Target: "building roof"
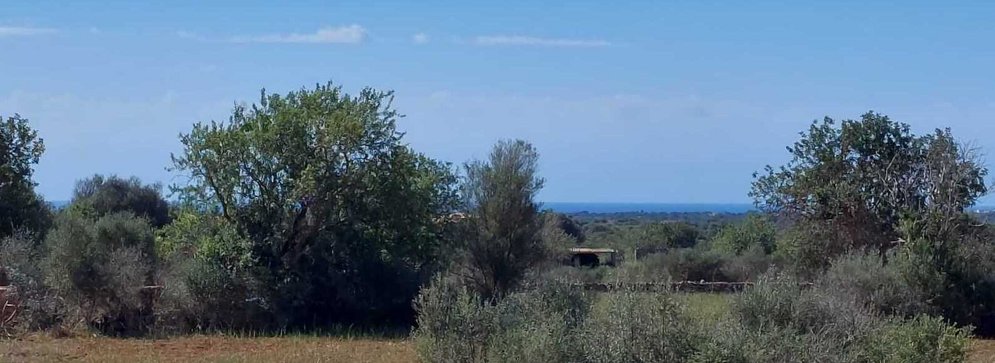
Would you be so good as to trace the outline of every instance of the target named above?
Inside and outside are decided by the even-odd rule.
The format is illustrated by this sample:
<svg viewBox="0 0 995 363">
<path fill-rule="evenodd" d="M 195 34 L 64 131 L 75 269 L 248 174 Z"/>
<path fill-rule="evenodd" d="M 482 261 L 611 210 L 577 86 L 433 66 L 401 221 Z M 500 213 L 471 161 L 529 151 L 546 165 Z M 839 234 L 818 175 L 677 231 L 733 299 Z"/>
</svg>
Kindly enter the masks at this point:
<svg viewBox="0 0 995 363">
<path fill-rule="evenodd" d="M 569 251 L 576 254 L 579 253 L 617 253 L 617 250 L 613 249 L 605 248 L 570 248 Z"/>
</svg>

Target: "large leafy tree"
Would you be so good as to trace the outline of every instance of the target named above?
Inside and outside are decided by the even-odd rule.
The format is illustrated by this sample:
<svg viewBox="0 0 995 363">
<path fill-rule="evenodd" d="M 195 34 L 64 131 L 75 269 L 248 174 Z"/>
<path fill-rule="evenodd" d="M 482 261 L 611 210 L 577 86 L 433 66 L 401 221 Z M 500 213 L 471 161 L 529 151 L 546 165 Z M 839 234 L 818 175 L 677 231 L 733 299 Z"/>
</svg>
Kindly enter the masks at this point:
<svg viewBox="0 0 995 363">
<path fill-rule="evenodd" d="M 410 302 L 424 276 L 431 275 L 439 256 L 443 224 L 437 218 L 455 209 L 455 176 L 449 166 L 419 154 L 404 144 L 395 124 L 399 114 L 391 107 L 392 93 L 366 89 L 353 97 L 331 83 L 282 95 L 264 93 L 258 105 L 237 106 L 227 122 L 197 123 L 191 132 L 180 137 L 185 151 L 173 157 L 174 169 L 189 177 L 189 183 L 173 187 L 183 201 L 202 211 L 214 212 L 251 242 L 251 259 L 260 278 L 270 282 L 271 296 L 261 296 L 287 324 L 327 323 L 344 319 L 377 318 L 402 311 L 410 315 Z"/>
<path fill-rule="evenodd" d="M 544 182 L 538 175 L 538 154 L 533 146 L 521 140 L 499 142 L 493 149 L 488 160 L 471 162 L 465 165 L 465 181 L 461 189 L 468 215 L 465 225 L 465 251 L 462 271 L 465 281 L 486 299 L 499 299 L 517 286 L 528 270 L 545 258 L 545 250 L 542 238 L 542 221 L 540 217 L 539 206 L 535 199 Z"/>
<path fill-rule="evenodd" d="M 817 236 L 803 237 L 800 248 L 822 261 L 835 254 L 853 248 L 886 248 L 899 238 L 920 236 L 903 236 L 899 227 L 906 223 L 917 226 L 919 233 L 951 233 L 958 229 L 963 211 L 987 191 L 985 179 L 988 170 L 978 162 L 975 155 L 955 141 L 949 130 L 942 130 L 923 136 L 914 135 L 907 124 L 896 122 L 884 115 L 868 112 L 858 120 L 845 120 L 839 123 L 827 117 L 820 122 L 814 122 L 788 150 L 793 157 L 788 163 L 778 168 L 768 166 L 764 173 L 756 175 L 751 195 L 762 209 L 778 214 L 800 224 L 801 229 Z"/>
<path fill-rule="evenodd" d="M 12 235 L 14 231 L 22 228 L 42 232 L 47 226 L 49 219 L 47 206 L 34 191 L 35 184 L 32 179 L 34 168 L 45 149 L 43 141 L 28 124 L 28 120 L 16 115 L 6 118 L 0 117 L 0 238 Z"/>
</svg>

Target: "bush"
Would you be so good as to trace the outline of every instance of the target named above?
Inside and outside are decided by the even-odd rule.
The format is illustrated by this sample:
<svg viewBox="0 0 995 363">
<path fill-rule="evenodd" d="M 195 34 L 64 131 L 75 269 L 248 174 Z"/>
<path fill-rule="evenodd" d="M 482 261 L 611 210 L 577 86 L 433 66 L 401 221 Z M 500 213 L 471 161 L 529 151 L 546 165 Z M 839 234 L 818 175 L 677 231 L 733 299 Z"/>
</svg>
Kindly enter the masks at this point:
<svg viewBox="0 0 995 363">
<path fill-rule="evenodd" d="M 712 242 L 712 247 L 720 251 L 739 255 L 753 249 L 759 249 L 765 254 L 769 254 L 774 251 L 776 230 L 775 226 L 769 219 L 762 215 L 754 214 L 749 214 L 745 220 L 741 222 L 724 226 L 719 232 Z"/>
<path fill-rule="evenodd" d="M 414 302 L 417 313 L 417 328 L 413 334 L 417 352 L 423 362 L 482 362 L 486 356 L 487 340 L 494 329 L 494 317 L 495 310 L 490 304 L 485 304 L 479 296 L 449 278 L 440 277 L 429 286 L 423 289 Z"/>
<path fill-rule="evenodd" d="M 666 294 L 650 294 L 631 292 L 621 292 L 604 295 L 595 303 L 590 314 L 580 329 L 576 343 L 582 348 L 584 362 L 663 362 L 686 361 L 694 355 L 701 338 L 693 321 L 688 318 L 682 307 Z"/>
<path fill-rule="evenodd" d="M 146 218 L 152 226 L 158 228 L 170 223 L 169 206 L 167 202 L 161 195 L 161 185 L 157 184 L 144 185 L 136 176 L 128 179 L 121 178 L 114 175 L 107 177 L 100 175 L 95 175 L 90 178 L 78 181 L 75 188 L 71 208 L 82 210 L 94 217 L 100 217 L 119 212 L 130 212 L 137 216 Z"/>
<path fill-rule="evenodd" d="M 735 282 L 752 281 L 765 272 L 774 264 L 773 259 L 758 249 L 751 249 L 740 255 L 734 255 L 706 249 L 703 245 L 695 248 L 685 249 L 673 249 L 665 253 L 652 254 L 644 257 L 637 261 L 625 263 L 620 271 L 620 275 L 627 280 L 642 282 L 691 281 L 726 282 Z"/>
<path fill-rule="evenodd" d="M 574 361 L 578 353 L 575 343 L 571 339 L 573 332 L 582 321 L 589 303 L 586 295 L 562 284 L 548 283 L 538 285 L 532 290 L 510 294 L 495 305 L 484 301 L 474 292 L 463 287 L 454 279 L 440 277 L 422 291 L 415 303 L 418 314 L 418 326 L 413 335 L 419 356 L 423 361 L 438 362 L 476 362 L 491 361 L 514 362 L 531 362 L 535 361 L 556 362 Z"/>
<path fill-rule="evenodd" d="M 672 278 L 665 262 L 666 258 L 666 254 L 660 253 L 656 253 L 645 256 L 637 261 L 627 261 L 617 268 L 617 275 L 624 281 L 644 283 L 657 283 L 670 282 Z"/>
<path fill-rule="evenodd" d="M 20 306 L 10 325 L 2 327 L 11 332 L 23 332 L 40 329 L 47 329 L 55 323 L 54 318 L 59 315 L 57 301 L 51 290 L 45 286 L 42 271 L 39 267 L 40 259 L 40 252 L 33 234 L 21 231 L 9 237 L 0 240 L 0 285 L 10 285 L 16 288 L 16 298 Z"/>
<path fill-rule="evenodd" d="M 995 301 L 995 243 L 967 238 L 961 241 L 945 242 L 914 240 L 909 242 L 896 257 L 895 261 L 910 284 L 922 292 L 922 300 L 929 304 L 931 312 L 937 312 L 949 320 L 963 326 L 973 325 L 977 334 L 989 336 L 995 334 L 995 306 L 990 302 Z"/>
<path fill-rule="evenodd" d="M 725 255 L 723 263 L 721 267 L 721 273 L 728 281 L 735 282 L 743 282 L 754 281 L 761 275 L 766 272 L 773 266 L 781 265 L 780 261 L 775 259 L 774 256 L 767 254 L 761 246 L 755 246 L 743 251 L 737 255 Z"/>
<path fill-rule="evenodd" d="M 872 358 L 877 361 L 918 363 L 941 362 L 964 362 L 971 335 L 968 328 L 956 328 L 946 323 L 942 318 L 920 315 L 911 319 L 905 320 L 895 320 L 889 323 L 877 336 L 870 348 Z"/>
<path fill-rule="evenodd" d="M 152 283 L 155 260 L 152 231 L 146 220 L 135 217 L 129 213 L 115 213 L 93 221 L 70 213 L 60 216 L 45 242 L 49 252 L 44 262 L 46 283 L 51 287 L 68 310 L 65 322 L 81 321 L 102 332 L 117 335 L 125 334 L 130 335 L 145 331 L 151 323 L 151 296 L 143 287 Z"/>
<path fill-rule="evenodd" d="M 216 263 L 199 258 L 183 258 L 175 257 L 165 262 L 158 278 L 164 287 L 160 296 L 155 305 L 156 327 L 158 332 L 167 334 L 197 331 L 265 330 L 271 327 L 273 320 L 271 315 L 266 314 L 264 300 L 259 298 L 258 283 L 248 274 L 226 269 Z"/>
<path fill-rule="evenodd" d="M 928 305 L 926 297 L 919 287 L 911 284 L 903 269 L 904 261 L 893 253 L 887 258 L 893 262 L 886 265 L 879 255 L 861 253 L 852 253 L 840 257 L 834 261 L 829 269 L 816 283 L 823 289 L 836 292 L 841 295 L 851 296 L 859 302 L 881 314 L 910 317 L 923 313 L 934 313 L 937 311 Z"/>
<path fill-rule="evenodd" d="M 938 361 L 949 362 L 963 361 L 968 332 L 945 323 L 942 319 L 919 315 L 909 319 L 883 317 L 863 305 L 846 291 L 818 286 L 807 290 L 799 289 L 796 279 L 784 273 L 766 274 L 756 286 L 744 292 L 733 304 L 733 310 L 741 326 L 735 335 L 721 334 L 710 351 L 722 351 L 735 344 L 752 348 L 750 352 L 730 356 L 747 361 L 772 362 L 855 362 L 878 361 L 926 362 Z"/>
</svg>

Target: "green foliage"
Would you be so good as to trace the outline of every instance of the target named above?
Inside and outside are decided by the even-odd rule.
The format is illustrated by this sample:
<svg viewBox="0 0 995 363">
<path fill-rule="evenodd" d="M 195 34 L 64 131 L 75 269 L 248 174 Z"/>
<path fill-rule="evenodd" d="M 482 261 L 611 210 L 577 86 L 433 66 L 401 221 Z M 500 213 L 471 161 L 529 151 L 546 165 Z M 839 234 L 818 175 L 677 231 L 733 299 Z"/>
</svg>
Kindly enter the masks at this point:
<svg viewBox="0 0 995 363">
<path fill-rule="evenodd" d="M 28 124 L 28 120 L 16 115 L 6 118 L 0 117 L 0 238 L 10 236 L 16 231 L 23 229 L 44 233 L 50 223 L 50 214 L 48 207 L 34 191 L 35 184 L 32 178 L 34 169 L 45 149 L 43 141 Z"/>
<path fill-rule="evenodd" d="M 422 290 L 415 303 L 418 314 L 418 327 L 413 334 L 418 353 L 422 360 L 434 362 L 479 362 L 490 361 L 513 362 L 530 362 L 534 361 L 557 362 L 574 361 L 579 352 L 575 343 L 571 338 L 589 307 L 588 296 L 557 283 L 541 283 L 535 290 L 513 293 L 495 304 L 488 303 L 456 280 L 451 278 L 437 278 L 434 283 Z"/>
<path fill-rule="evenodd" d="M 187 209 L 180 212 L 171 224 L 156 232 L 156 249 L 164 261 L 160 269 L 160 278 L 164 287 L 162 295 L 156 305 L 157 327 L 162 332 L 181 332 L 195 330 L 219 330 L 264 329 L 273 321 L 261 304 L 264 300 L 259 298 L 267 293 L 258 277 L 264 273 L 252 273 L 258 270 L 252 252 L 252 243 L 243 237 L 220 216 Z"/>
<path fill-rule="evenodd" d="M 956 328 L 946 323 L 942 318 L 920 315 L 911 319 L 903 321 L 896 320 L 889 323 L 873 341 L 868 350 L 875 361 L 892 362 L 926 363 L 937 362 L 964 362 L 966 357 L 971 334 L 968 328 Z"/>
<path fill-rule="evenodd" d="M 831 266 L 817 282 L 821 288 L 849 296 L 878 313 L 903 317 L 910 317 L 925 313 L 936 313 L 935 309 L 927 304 L 927 298 L 921 289 L 910 281 L 906 272 L 908 259 L 890 253 L 888 259 L 892 263 L 885 264 L 880 255 L 860 253 L 853 253 L 842 256 L 834 261 Z"/>
<path fill-rule="evenodd" d="M 49 328 L 55 323 L 55 319 L 59 312 L 58 301 L 49 288 L 45 285 L 43 271 L 41 267 L 42 252 L 36 242 L 36 237 L 28 232 L 20 231 L 11 236 L 0 239 L 0 286 L 15 286 L 17 293 L 17 298 L 22 306 L 30 306 L 30 309 L 22 309 L 14 318 L 11 324 L 4 327 L 17 333 Z M 9 330 L 3 333 L 11 333 Z"/>
<path fill-rule="evenodd" d="M 402 321 L 411 316 L 410 302 L 420 284 L 438 268 L 445 223 L 437 223 L 437 217 L 451 213 L 455 207 L 455 177 L 450 167 L 415 152 L 404 144 L 394 126 L 399 114 L 391 108 L 392 93 L 366 89 L 354 96 L 343 93 L 339 87 L 329 84 L 283 94 L 263 94 L 258 105 L 237 106 L 227 122 L 197 123 L 189 134 L 180 135 L 185 151 L 173 157 L 173 169 L 189 177 L 190 183 L 172 187 L 181 200 L 197 210 L 218 215 L 224 220 L 220 235 L 210 237 L 211 242 L 235 241 L 235 246 L 199 243 L 198 254 L 220 254 L 219 261 L 252 261 L 253 268 L 248 270 L 268 291 L 256 297 L 277 317 L 279 326 L 300 327 L 346 322 Z M 248 258 L 241 241 L 248 241 Z M 230 235 L 235 230 L 240 238 Z"/>
<path fill-rule="evenodd" d="M 586 236 L 582 225 L 571 217 L 565 214 L 555 212 L 551 210 L 547 210 L 542 213 L 544 217 L 544 226 L 558 230 L 571 238 L 578 243 L 584 243 L 586 239 Z"/>
<path fill-rule="evenodd" d="M 939 236 L 958 229 L 957 222 L 965 207 L 972 205 L 987 190 L 984 180 L 988 171 L 978 161 L 975 153 L 956 144 L 949 130 L 937 130 L 934 134 L 922 136 L 912 134 L 908 125 L 892 121 L 886 116 L 868 111 L 860 120 L 845 120 L 837 127 L 836 122 L 828 118 L 814 123 L 788 151 L 792 154 L 792 160 L 779 168 L 767 167 L 765 173 L 757 175 L 750 194 L 761 207 L 767 211 L 780 214 L 802 224 L 798 232 L 815 231 L 811 236 L 800 235 L 794 250 L 806 253 L 798 259 L 807 263 L 818 262 L 818 267 L 826 266 L 828 260 L 851 249 L 884 249 L 899 237 L 899 223 L 903 218 L 932 219 L 939 222 L 930 231 Z M 806 261 L 820 255 L 822 260 Z"/>
<path fill-rule="evenodd" d="M 463 194 L 469 216 L 462 236 L 465 244 L 462 271 L 466 283 L 486 299 L 500 298 L 514 289 L 530 269 L 545 259 L 546 252 L 541 233 L 542 225 L 535 196 L 542 187 L 543 181 L 538 175 L 538 154 L 532 145 L 520 140 L 497 142 L 487 161 L 475 161 L 465 165 L 466 178 L 461 190 Z"/>
<path fill-rule="evenodd" d="M 734 301 L 732 310 L 742 326 L 733 326 L 723 334 L 719 334 L 706 351 L 713 357 L 721 357 L 727 361 L 762 362 L 964 362 L 965 348 L 970 335 L 966 329 L 959 329 L 947 324 L 941 319 L 919 315 L 907 320 L 899 318 L 885 318 L 866 308 L 847 292 L 819 286 L 804 291 L 790 275 L 779 273 L 765 276 L 755 287 L 749 289 Z M 746 348 L 738 352 L 730 348 L 737 346 Z"/>
<path fill-rule="evenodd" d="M 590 315 L 581 326 L 577 343 L 584 354 L 584 362 L 672 362 L 687 361 L 695 352 L 702 339 L 695 323 L 689 319 L 683 307 L 666 294 L 650 294 L 631 292 L 622 292 L 606 295 L 593 305 Z"/>
<path fill-rule="evenodd" d="M 977 333 L 988 336 L 995 334 L 995 307 L 991 303 L 995 298 L 995 245 L 991 241 L 971 239 L 957 243 L 945 242 L 931 242 L 923 240 L 912 240 L 895 258 L 895 262 L 901 270 L 904 277 L 917 291 L 934 312 L 939 311 L 942 316 L 964 326 L 970 325 L 975 327 Z"/>
<path fill-rule="evenodd" d="M 645 224 L 640 228 L 636 229 L 629 238 L 635 241 L 635 247 L 642 249 L 661 251 L 670 248 L 688 248 L 693 247 L 697 244 L 699 237 L 699 232 L 695 227 L 689 224 L 681 222 L 661 222 Z"/>
<path fill-rule="evenodd" d="M 685 248 L 673 249 L 663 253 L 652 254 L 641 258 L 637 261 L 627 261 L 623 266 L 621 275 L 626 281 L 643 282 L 690 281 L 733 282 L 751 281 L 769 269 L 775 262 L 772 257 L 764 254 L 762 250 L 756 249 L 748 250 L 739 256 L 708 249 L 700 246 L 695 248 Z"/>
<path fill-rule="evenodd" d="M 158 228 L 170 223 L 169 206 L 161 194 L 161 186 L 157 184 L 145 185 L 136 177 L 125 179 L 115 176 L 105 177 L 101 175 L 95 175 L 90 178 L 78 181 L 73 196 L 71 207 L 91 216 L 97 218 L 117 212 L 128 212 L 147 219 L 153 227 Z"/>
<path fill-rule="evenodd" d="M 772 253 L 775 249 L 776 233 L 776 229 L 773 223 L 765 216 L 758 214 L 750 214 L 744 221 L 737 223 L 724 226 L 711 243 L 712 248 L 721 251 L 738 255 L 752 249 L 759 248 L 766 254 Z"/>
<path fill-rule="evenodd" d="M 483 362 L 486 356 L 487 344 L 492 332 L 496 308 L 489 304 L 484 304 L 482 299 L 461 284 L 450 279 L 440 278 L 420 292 L 414 303 L 418 313 L 417 328 L 413 334 L 417 351 L 422 361 L 433 362 Z"/>
<path fill-rule="evenodd" d="M 157 231 L 156 240 L 156 248 L 159 255 L 164 256 L 175 256 L 182 259 L 193 258 L 214 262 L 227 269 L 232 270 L 247 269 L 255 264 L 252 253 L 252 243 L 238 233 L 235 227 L 219 216 L 207 213 L 201 213 L 187 209 L 179 212 L 171 224 Z"/>
<path fill-rule="evenodd" d="M 440 279 L 423 291 L 416 303 L 419 312 L 418 327 L 413 335 L 420 358 L 425 361 L 438 362 L 628 362 L 632 361 L 653 362 L 684 361 L 692 354 L 701 337 L 681 306 L 668 296 L 628 292 L 615 295 L 604 295 L 595 301 L 590 295 L 558 283 L 543 283 L 530 290 L 512 293 L 495 304 L 489 304 L 471 290 L 466 289 L 453 280 Z"/>
<path fill-rule="evenodd" d="M 152 284 L 153 273 L 156 262 L 152 229 L 145 220 L 124 212 L 106 215 L 96 220 L 69 213 L 60 216 L 45 241 L 48 252 L 44 263 L 46 282 L 66 305 L 70 312 L 66 322 L 82 321 L 103 332 L 114 334 L 132 334 L 141 332 L 148 328 L 151 304 L 148 293 L 141 288 Z"/>
</svg>

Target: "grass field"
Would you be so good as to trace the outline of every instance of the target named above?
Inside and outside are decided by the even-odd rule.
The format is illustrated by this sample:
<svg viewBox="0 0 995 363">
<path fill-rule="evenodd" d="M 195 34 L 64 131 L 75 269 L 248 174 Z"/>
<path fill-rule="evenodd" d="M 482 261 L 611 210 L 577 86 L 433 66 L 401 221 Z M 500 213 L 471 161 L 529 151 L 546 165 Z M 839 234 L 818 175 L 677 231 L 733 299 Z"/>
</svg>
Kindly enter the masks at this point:
<svg viewBox="0 0 995 363">
<path fill-rule="evenodd" d="M 347 339 L 324 337 L 245 338 L 221 336 L 194 336 L 161 340 L 149 340 L 98 338 L 79 338 L 55 339 L 43 336 L 34 336 L 24 339 L 0 341 L 0 362 L 205 362 L 412 362 L 416 360 L 413 346 L 409 341 L 400 339 Z"/>
<path fill-rule="evenodd" d="M 0 341 L 0 361 L 5 362 L 210 362 L 415 362 L 416 358 L 411 342 L 406 340 L 343 339 L 323 337 L 242 338 L 215 336 L 195 336 L 165 340 L 137 340 L 102 338 L 85 338 L 55 339 L 44 337 L 35 337 L 19 340 Z M 995 362 L 995 340 L 975 340 L 968 361 L 973 363 Z"/>
</svg>

